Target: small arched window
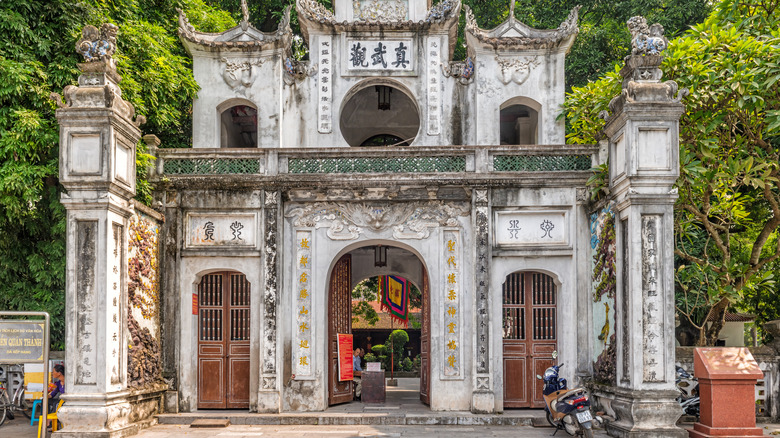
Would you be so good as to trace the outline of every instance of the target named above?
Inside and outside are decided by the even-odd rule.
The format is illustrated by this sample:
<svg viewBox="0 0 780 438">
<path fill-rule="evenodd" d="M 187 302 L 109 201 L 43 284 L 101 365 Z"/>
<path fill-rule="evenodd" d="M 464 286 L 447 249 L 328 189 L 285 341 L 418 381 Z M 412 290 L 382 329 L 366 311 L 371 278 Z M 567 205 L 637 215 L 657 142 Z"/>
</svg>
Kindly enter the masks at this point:
<svg viewBox="0 0 780 438">
<path fill-rule="evenodd" d="M 251 148 L 257 146 L 257 110 L 251 106 L 245 105 L 236 105 L 226 109 L 221 112 L 220 119 L 221 130 L 220 135 L 220 148 Z"/>
<path fill-rule="evenodd" d="M 538 112 L 534 109 L 526 105 L 514 104 L 501 109 L 500 114 L 500 144 L 517 145 L 536 144 L 538 141 Z"/>
</svg>

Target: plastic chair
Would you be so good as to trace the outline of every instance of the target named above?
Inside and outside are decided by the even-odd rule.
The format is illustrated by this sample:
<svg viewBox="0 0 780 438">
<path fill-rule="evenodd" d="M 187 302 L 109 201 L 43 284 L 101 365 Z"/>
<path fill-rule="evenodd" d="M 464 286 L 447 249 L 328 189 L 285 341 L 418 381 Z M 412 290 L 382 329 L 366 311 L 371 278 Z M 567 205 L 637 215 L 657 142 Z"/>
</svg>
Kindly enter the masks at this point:
<svg viewBox="0 0 780 438">
<path fill-rule="evenodd" d="M 58 429 L 58 423 L 57 412 L 64 402 L 64 400 L 60 400 L 56 408 L 54 413 L 51 413 L 46 416 L 47 421 L 52 419 L 52 432 L 57 431 Z M 46 427 L 46 422 L 43 421 L 43 415 L 38 417 L 39 426 L 38 427 L 38 438 L 42 437 L 41 436 L 42 427 Z"/>
<path fill-rule="evenodd" d="M 35 422 L 39 421 L 38 420 L 38 416 L 36 414 L 36 409 L 39 409 L 43 407 L 41 407 L 42 401 L 41 399 L 36 399 L 38 400 L 34 400 L 30 417 L 31 419 L 30 425 L 33 426 Z"/>
</svg>

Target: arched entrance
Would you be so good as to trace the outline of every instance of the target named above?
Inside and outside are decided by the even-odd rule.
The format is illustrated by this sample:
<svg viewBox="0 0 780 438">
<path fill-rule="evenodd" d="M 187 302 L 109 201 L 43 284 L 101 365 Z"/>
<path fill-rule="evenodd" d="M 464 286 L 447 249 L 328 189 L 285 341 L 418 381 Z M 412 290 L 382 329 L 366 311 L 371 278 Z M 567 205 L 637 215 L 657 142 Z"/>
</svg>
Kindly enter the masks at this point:
<svg viewBox="0 0 780 438">
<path fill-rule="evenodd" d="M 543 374 L 545 369 L 553 364 L 552 352 L 557 349 L 557 288 L 552 277 L 540 272 L 525 271 L 509 274 L 502 287 L 503 297 L 503 361 L 504 383 L 504 408 L 544 407 L 540 382 L 535 376 Z"/>
<path fill-rule="evenodd" d="M 233 271 L 223 271 L 204 275 L 198 285 L 198 372 L 198 409 L 249 409 L 250 331 L 250 286 L 244 274 Z"/>
<path fill-rule="evenodd" d="M 539 144 L 539 114 L 541 109 L 541 105 L 529 98 L 516 97 L 505 102 L 500 109 L 500 144 L 514 145 Z"/>
<path fill-rule="evenodd" d="M 352 291 L 357 282 L 366 278 L 381 275 L 399 275 L 421 285 L 422 303 L 420 335 L 420 400 L 426 404 L 430 404 L 430 294 L 427 270 L 418 256 L 410 251 L 399 247 L 382 245 L 386 253 L 383 263 L 374 258 L 377 245 L 367 245 L 350 251 L 340 257 L 334 266 L 330 275 L 328 301 L 328 387 L 328 404 L 333 405 L 352 401 L 352 381 L 339 382 L 338 377 L 338 334 L 352 333 Z"/>
<path fill-rule="evenodd" d="M 345 97 L 341 110 L 340 129 L 345 140 L 351 146 L 399 146 L 412 144 L 420 129 L 420 118 L 418 106 L 410 91 L 396 81 L 384 80 L 368 80 L 354 87 Z"/>
</svg>

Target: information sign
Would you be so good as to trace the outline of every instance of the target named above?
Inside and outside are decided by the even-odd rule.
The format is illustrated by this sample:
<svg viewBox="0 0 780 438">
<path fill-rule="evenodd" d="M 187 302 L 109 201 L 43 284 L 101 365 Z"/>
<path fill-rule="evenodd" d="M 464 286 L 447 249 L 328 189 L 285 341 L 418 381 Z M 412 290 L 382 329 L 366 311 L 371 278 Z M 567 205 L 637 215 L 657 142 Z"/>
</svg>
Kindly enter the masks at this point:
<svg viewBox="0 0 780 438">
<path fill-rule="evenodd" d="M 338 334 L 338 353 L 339 361 L 338 359 L 339 368 L 338 372 L 339 376 L 339 381 L 346 381 L 353 380 L 353 338 L 352 334 Z"/>
<path fill-rule="evenodd" d="M 30 321 L 0 320 L 0 363 L 8 363 L 12 364 L 30 362 L 44 362 L 44 323 L 40 321 Z"/>
</svg>

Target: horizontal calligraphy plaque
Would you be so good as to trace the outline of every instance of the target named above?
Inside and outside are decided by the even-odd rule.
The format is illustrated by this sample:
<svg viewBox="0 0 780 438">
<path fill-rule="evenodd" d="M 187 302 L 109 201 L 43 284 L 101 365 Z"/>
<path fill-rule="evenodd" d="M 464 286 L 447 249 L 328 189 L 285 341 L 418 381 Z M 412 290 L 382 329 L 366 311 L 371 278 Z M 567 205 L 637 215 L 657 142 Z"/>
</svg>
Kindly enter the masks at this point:
<svg viewBox="0 0 780 438">
<path fill-rule="evenodd" d="M 568 245 L 568 234 L 567 211 L 551 210 L 549 211 L 502 211 L 496 213 L 494 232 L 496 244 L 500 246 L 531 246 L 546 245 L 555 246 Z"/>
<path fill-rule="evenodd" d="M 356 39 L 348 38 L 346 42 L 345 61 L 347 70 L 351 73 L 363 71 L 375 71 L 411 72 L 415 71 L 415 57 L 414 42 L 412 38 L 374 39 Z"/>
<path fill-rule="evenodd" d="M 187 215 L 187 234 L 186 243 L 189 248 L 226 246 L 233 247 L 256 247 L 257 225 L 257 215 L 253 213 L 192 213 Z"/>
</svg>

